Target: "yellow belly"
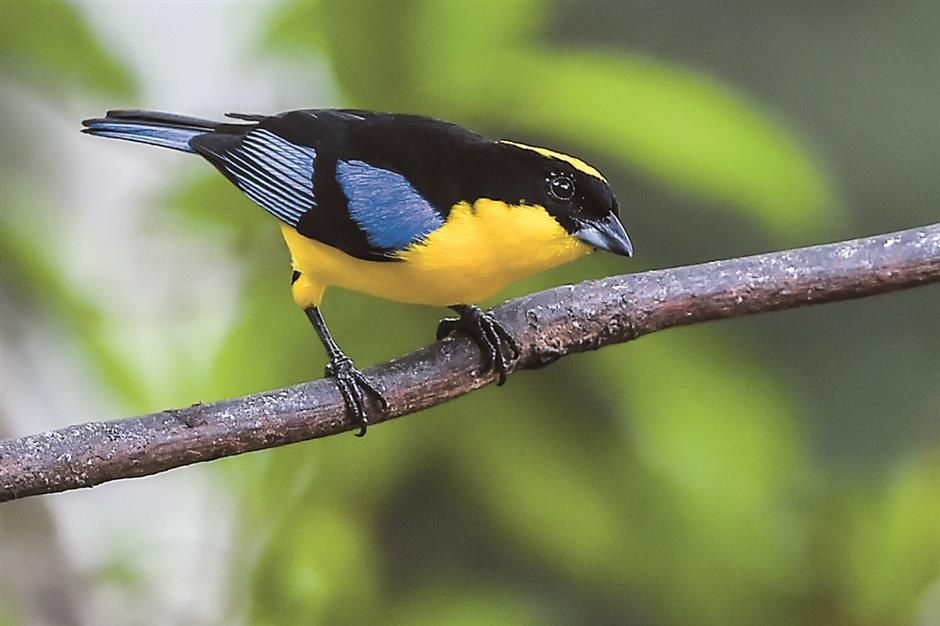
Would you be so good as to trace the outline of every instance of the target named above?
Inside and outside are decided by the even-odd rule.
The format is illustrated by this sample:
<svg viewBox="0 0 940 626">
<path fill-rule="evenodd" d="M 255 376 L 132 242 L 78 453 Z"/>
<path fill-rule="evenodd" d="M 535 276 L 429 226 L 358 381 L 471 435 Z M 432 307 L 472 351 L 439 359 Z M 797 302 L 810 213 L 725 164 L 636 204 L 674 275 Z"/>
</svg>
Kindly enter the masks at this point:
<svg viewBox="0 0 940 626">
<path fill-rule="evenodd" d="M 461 203 L 453 208 L 445 225 L 432 233 L 423 241 L 398 253 L 399 261 L 380 262 L 358 259 L 329 246 L 302 236 L 289 226 L 282 225 L 282 232 L 291 253 L 294 269 L 302 274 L 293 289 L 294 297 L 300 307 L 319 306 L 325 287 L 338 286 L 401 302 L 442 306 L 478 302 L 491 296 L 512 282 L 575 259 L 589 252 L 590 247 L 569 235 L 540 205 L 508 205 L 502 202 L 482 199 L 473 204 Z"/>
</svg>

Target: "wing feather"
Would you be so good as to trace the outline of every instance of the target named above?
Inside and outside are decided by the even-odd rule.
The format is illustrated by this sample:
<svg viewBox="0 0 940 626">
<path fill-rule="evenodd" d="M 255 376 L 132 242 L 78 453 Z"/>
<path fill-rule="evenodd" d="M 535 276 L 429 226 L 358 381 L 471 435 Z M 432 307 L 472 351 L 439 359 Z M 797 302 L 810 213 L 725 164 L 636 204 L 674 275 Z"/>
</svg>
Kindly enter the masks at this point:
<svg viewBox="0 0 940 626">
<path fill-rule="evenodd" d="M 264 128 L 256 128 L 244 134 L 241 140 L 224 149 L 202 146 L 200 151 L 212 157 L 212 161 L 252 200 L 277 218 L 295 228 L 302 217 L 316 206 L 313 184 L 317 153 L 313 147 L 297 145 Z"/>
<path fill-rule="evenodd" d="M 390 170 L 376 167 L 360 160 L 350 160 L 337 162 L 337 179 L 347 197 L 349 216 L 367 236 L 369 243 L 379 249 L 391 252 L 401 250 L 420 240 L 444 224 L 444 218 L 412 185 L 403 175 Z"/>
</svg>

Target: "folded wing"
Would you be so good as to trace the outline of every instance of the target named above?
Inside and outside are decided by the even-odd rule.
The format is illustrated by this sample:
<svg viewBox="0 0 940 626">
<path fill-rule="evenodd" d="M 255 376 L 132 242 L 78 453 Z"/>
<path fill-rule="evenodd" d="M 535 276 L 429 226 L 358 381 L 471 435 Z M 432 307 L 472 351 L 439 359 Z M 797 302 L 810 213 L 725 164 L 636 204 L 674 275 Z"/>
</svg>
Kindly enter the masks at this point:
<svg viewBox="0 0 940 626">
<path fill-rule="evenodd" d="M 192 141 L 193 148 L 212 162 L 242 191 L 251 199 L 274 216 L 295 228 L 302 216 L 316 206 L 313 183 L 317 154 L 314 148 L 295 144 L 264 128 L 254 128 L 239 138 L 216 134 L 204 135 Z"/>
</svg>

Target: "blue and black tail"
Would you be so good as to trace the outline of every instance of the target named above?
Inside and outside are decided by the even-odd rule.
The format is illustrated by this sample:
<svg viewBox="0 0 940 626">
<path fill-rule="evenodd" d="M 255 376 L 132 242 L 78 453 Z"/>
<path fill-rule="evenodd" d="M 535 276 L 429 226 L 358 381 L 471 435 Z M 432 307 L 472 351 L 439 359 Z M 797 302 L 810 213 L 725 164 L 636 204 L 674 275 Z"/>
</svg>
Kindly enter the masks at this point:
<svg viewBox="0 0 940 626">
<path fill-rule="evenodd" d="M 107 112 L 106 117 L 84 120 L 82 132 L 91 135 L 121 139 L 164 147 L 187 152 L 195 152 L 190 144 L 193 138 L 214 131 L 227 124 L 197 118 L 162 112 L 135 110 L 113 110 Z"/>
</svg>

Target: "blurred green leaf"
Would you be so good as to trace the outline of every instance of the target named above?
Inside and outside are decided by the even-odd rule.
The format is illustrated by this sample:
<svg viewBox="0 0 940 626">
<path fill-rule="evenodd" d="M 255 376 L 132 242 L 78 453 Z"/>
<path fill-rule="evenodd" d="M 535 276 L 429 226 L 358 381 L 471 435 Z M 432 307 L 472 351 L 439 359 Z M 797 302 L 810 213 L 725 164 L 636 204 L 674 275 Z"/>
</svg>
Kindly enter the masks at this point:
<svg viewBox="0 0 940 626">
<path fill-rule="evenodd" d="M 817 226 L 831 204 L 831 195 L 818 167 L 781 125 L 740 96 L 710 79 L 649 58 L 636 57 L 620 59 L 597 53 L 567 55 L 521 55 L 515 59 L 502 59 L 506 74 L 491 76 L 484 87 L 485 91 L 511 94 L 502 99 L 507 108 L 500 113 L 505 125 L 523 133 L 546 134 L 587 148 L 595 153 L 612 156 L 687 192 L 720 203 L 728 203 L 778 233 Z M 524 95 L 511 89 L 513 77 L 523 75 L 532 80 Z M 565 90 L 556 90 L 557 82 L 567 85 Z"/>
<path fill-rule="evenodd" d="M 325 3 L 288 9 L 275 20 L 267 40 L 274 50 L 323 53 L 331 61 L 338 80 L 354 104 L 366 108 L 422 113 L 516 133 L 542 137 L 583 149 L 597 161 L 613 158 L 690 193 L 733 208 L 780 234 L 818 225 L 831 217 L 834 196 L 816 161 L 781 123 L 742 96 L 715 80 L 641 55 L 623 56 L 597 51 L 550 49 L 542 43 L 552 6 L 536 2 L 371 3 Z"/>
<path fill-rule="evenodd" d="M 685 332 L 681 338 L 667 335 L 581 357 L 558 365 L 567 391 L 578 390 L 575 412 L 561 411 L 556 397 L 541 384 L 527 392 L 517 389 L 524 374 L 514 376 L 516 400 L 506 391 L 487 398 L 481 393 L 447 410 L 455 422 L 446 435 L 459 443 L 452 451 L 463 484 L 484 507 L 488 518 L 511 536 L 510 542 L 563 575 L 616 603 L 627 588 L 657 608 L 656 621 L 669 624 L 790 623 L 795 614 L 782 609 L 786 599 L 804 593 L 802 571 L 807 567 L 809 530 L 806 514 L 794 508 L 794 501 L 808 498 L 809 474 L 785 395 L 758 364 L 703 338 L 703 332 Z M 569 421 L 581 429 L 600 428 L 611 418 L 619 427 L 619 434 L 608 435 L 599 450 L 581 444 L 562 426 Z"/>
<path fill-rule="evenodd" d="M 230 239 L 229 246 L 236 255 L 260 256 L 260 252 L 270 251 L 270 242 L 278 237 L 277 222 L 250 200 L 238 189 L 215 171 L 194 175 L 176 182 L 159 203 L 168 207 L 185 220 L 184 228 L 189 229 L 202 225 L 214 235 L 221 234 Z M 284 262 L 279 257 L 270 261 Z"/>
<path fill-rule="evenodd" d="M 26 184 L 10 182 L 9 177 L 4 182 L 2 202 L 4 217 L 0 222 L 0 252 L 3 260 L 0 269 L 4 277 L 19 288 L 20 293 L 45 313 L 51 313 L 60 321 L 67 322 L 76 340 L 112 390 L 129 406 L 141 410 L 148 405 L 149 395 L 137 372 L 130 368 L 118 347 L 110 340 L 111 334 L 107 332 L 109 322 L 94 302 L 68 281 L 56 263 L 56 257 L 47 251 L 60 247 L 54 243 L 57 230 L 41 220 L 42 212 L 33 208 L 39 205 L 34 191 L 27 192 Z"/>
<path fill-rule="evenodd" d="M 307 0 L 302 2 L 290 2 L 278 5 L 275 10 L 271 12 L 270 22 L 264 30 L 261 40 L 262 46 L 272 50 L 277 50 L 287 53 L 292 53 L 298 49 L 311 50 L 319 50 L 323 45 L 324 41 L 323 34 L 325 29 L 319 26 L 311 27 L 320 21 L 323 3 L 321 0 Z"/>
<path fill-rule="evenodd" d="M 788 623 L 795 617 L 779 610 L 785 599 L 804 592 L 802 574 L 809 556 L 809 527 L 805 512 L 795 507 L 796 502 L 811 500 L 810 472 L 794 422 L 794 412 L 775 376 L 740 350 L 730 350 L 709 339 L 705 329 L 686 329 L 646 338 L 634 344 L 600 353 L 599 366 L 629 382 L 629 390 L 613 385 L 605 387 L 606 393 L 618 395 L 623 411 L 633 417 L 624 433 L 643 467 L 654 476 L 667 514 L 655 529 L 658 544 L 670 548 L 660 554 L 664 568 L 662 583 L 686 599 L 680 604 L 668 602 L 669 593 L 660 593 L 660 606 L 668 623 Z M 620 476 L 629 480 L 628 467 Z"/>
<path fill-rule="evenodd" d="M 254 575 L 250 623 L 258 625 L 291 624 L 346 624 L 371 623 L 362 619 L 369 613 L 371 602 L 380 588 L 374 557 L 375 549 L 371 546 L 362 523 L 334 507 L 319 507 L 311 509 L 297 508 L 280 521 L 290 531 L 282 540 L 271 542 Z"/>
<path fill-rule="evenodd" d="M 14 612 L 15 605 L 6 597 L 8 593 L 8 589 L 2 589 L 0 592 L 0 626 L 16 626 L 23 623 L 21 618 L 18 614 L 14 615 L 15 611 Z"/>
<path fill-rule="evenodd" d="M 487 520 L 508 535 L 512 543 L 542 562 L 550 563 L 565 575 L 593 585 L 620 585 L 623 579 L 611 579 L 612 572 L 630 572 L 637 559 L 625 553 L 624 536 L 631 534 L 630 521 L 621 518 L 612 503 L 605 474 L 610 468 L 605 459 L 570 443 L 555 419 L 539 420 L 540 415 L 553 416 L 535 394 L 517 389 L 512 393 L 485 393 L 450 406 L 447 412 L 450 426 L 437 437 L 454 443 L 451 454 L 456 466 L 454 475 L 470 496 L 481 504 Z"/>
<path fill-rule="evenodd" d="M 837 583 L 839 596 L 846 605 L 846 613 L 855 616 L 859 623 L 880 624 L 913 624 L 919 599 L 932 587 L 940 585 L 940 449 L 932 454 L 908 461 L 897 470 L 893 482 L 880 493 L 857 493 L 847 501 L 840 523 L 832 526 L 845 532 L 832 538 L 828 554 L 832 559 L 832 570 L 842 574 Z"/>
<path fill-rule="evenodd" d="M 540 605 L 539 599 L 521 594 L 503 586 L 499 586 L 497 581 L 443 580 L 436 578 L 424 582 L 399 602 L 393 614 L 381 620 L 390 626 L 512 626 L 561 623 L 548 617 L 550 612 Z"/>
<path fill-rule="evenodd" d="M 11 74 L 28 76 L 33 84 L 40 84 L 50 91 L 60 91 L 65 87 L 78 87 L 110 96 L 129 97 L 135 90 L 134 81 L 127 69 L 113 58 L 99 42 L 76 5 L 53 0 L 21 1 L 12 0 L 0 3 L 0 68 Z"/>
</svg>

